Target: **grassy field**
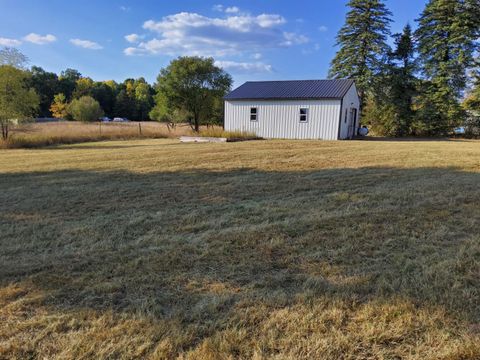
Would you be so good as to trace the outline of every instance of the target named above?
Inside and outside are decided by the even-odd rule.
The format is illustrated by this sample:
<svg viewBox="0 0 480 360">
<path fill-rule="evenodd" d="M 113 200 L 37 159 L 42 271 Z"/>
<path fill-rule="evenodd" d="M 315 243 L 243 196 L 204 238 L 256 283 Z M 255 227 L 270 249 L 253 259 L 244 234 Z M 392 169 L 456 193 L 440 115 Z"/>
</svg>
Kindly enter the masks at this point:
<svg viewBox="0 0 480 360">
<path fill-rule="evenodd" d="M 31 148 L 62 144 L 69 144 L 95 141 L 136 139 L 147 138 L 173 138 L 184 135 L 191 135 L 192 131 L 188 124 L 180 124 L 173 130 L 167 128 L 166 124 L 155 122 L 102 123 L 98 122 L 89 123 L 85 123 L 73 121 L 63 121 L 59 122 L 39 123 L 31 123 L 23 124 L 12 129 L 12 133 L 8 141 L 4 141 L 0 139 L 0 148 Z"/>
<path fill-rule="evenodd" d="M 90 143 L 31 150 L 0 150 L 0 358 L 77 359 L 97 358 L 264 359 L 480 359 L 480 141 L 374 142 L 321 142 L 265 141 L 219 144 L 180 144 L 174 139 Z"/>
</svg>

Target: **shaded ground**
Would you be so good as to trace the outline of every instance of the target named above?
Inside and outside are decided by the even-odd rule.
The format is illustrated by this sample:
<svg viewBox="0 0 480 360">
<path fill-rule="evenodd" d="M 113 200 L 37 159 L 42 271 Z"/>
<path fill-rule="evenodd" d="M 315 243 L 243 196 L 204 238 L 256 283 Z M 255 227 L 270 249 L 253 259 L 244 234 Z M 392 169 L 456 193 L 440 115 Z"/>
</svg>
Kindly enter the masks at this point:
<svg viewBox="0 0 480 360">
<path fill-rule="evenodd" d="M 375 143 L 278 142 L 184 145 L 163 141 L 116 142 L 34 151 L 5 151 L 0 154 L 0 330 L 0 357 L 111 358 L 240 358 L 419 358 L 471 359 L 480 358 L 480 142 Z"/>
</svg>

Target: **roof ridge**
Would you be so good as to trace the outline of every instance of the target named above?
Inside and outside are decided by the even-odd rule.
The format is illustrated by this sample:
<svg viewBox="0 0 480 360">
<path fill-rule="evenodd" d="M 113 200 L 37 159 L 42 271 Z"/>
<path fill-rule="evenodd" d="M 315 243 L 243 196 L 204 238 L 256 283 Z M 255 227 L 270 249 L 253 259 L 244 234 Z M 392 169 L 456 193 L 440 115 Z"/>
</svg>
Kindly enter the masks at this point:
<svg viewBox="0 0 480 360">
<path fill-rule="evenodd" d="M 295 80 L 259 80 L 247 81 L 244 83 L 250 83 L 269 82 L 297 82 L 316 81 L 354 81 L 354 79 L 299 79 Z"/>
</svg>

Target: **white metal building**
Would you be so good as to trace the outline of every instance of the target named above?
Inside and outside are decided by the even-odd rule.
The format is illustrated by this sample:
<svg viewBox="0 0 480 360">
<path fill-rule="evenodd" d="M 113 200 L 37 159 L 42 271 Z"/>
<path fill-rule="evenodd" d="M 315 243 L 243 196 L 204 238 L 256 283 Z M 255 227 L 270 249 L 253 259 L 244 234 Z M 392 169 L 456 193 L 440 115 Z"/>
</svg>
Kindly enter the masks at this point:
<svg viewBox="0 0 480 360">
<path fill-rule="evenodd" d="M 360 101 L 354 80 L 303 80 L 301 81 L 280 81 L 248 82 L 233 91 L 225 97 L 225 131 L 240 131 L 254 133 L 258 136 L 265 138 L 294 139 L 320 139 L 327 140 L 350 139 L 355 136 L 359 127 L 359 115 Z"/>
</svg>

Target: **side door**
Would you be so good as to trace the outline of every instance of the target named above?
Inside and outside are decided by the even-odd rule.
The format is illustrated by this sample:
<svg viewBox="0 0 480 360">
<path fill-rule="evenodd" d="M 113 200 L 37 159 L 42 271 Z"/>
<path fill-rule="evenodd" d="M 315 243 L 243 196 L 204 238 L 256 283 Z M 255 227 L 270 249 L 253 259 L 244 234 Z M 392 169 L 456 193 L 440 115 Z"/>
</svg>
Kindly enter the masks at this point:
<svg viewBox="0 0 480 360">
<path fill-rule="evenodd" d="M 357 109 L 355 108 L 351 108 L 349 113 L 348 132 L 348 137 L 349 139 L 353 139 L 355 135 L 355 131 L 357 127 Z"/>
</svg>

